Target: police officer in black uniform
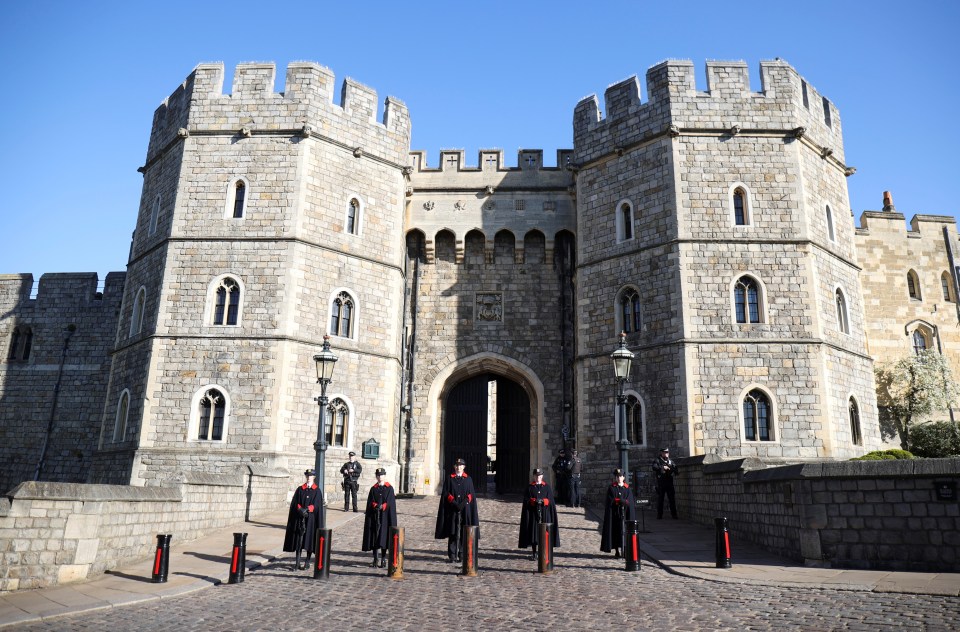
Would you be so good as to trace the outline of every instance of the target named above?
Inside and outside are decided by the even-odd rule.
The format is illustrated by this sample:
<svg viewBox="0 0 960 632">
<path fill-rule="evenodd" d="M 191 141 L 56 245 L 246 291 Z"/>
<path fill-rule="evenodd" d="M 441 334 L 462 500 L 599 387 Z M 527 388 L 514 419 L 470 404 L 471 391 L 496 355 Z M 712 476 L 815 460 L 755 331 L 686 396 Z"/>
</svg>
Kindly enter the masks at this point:
<svg viewBox="0 0 960 632">
<path fill-rule="evenodd" d="M 571 450 L 568 460 L 568 466 L 570 490 L 570 498 L 567 507 L 571 506 L 578 509 L 583 501 L 581 485 L 582 479 L 582 461 L 578 455 L 578 451 L 575 448 Z"/>
<path fill-rule="evenodd" d="M 664 507 L 664 496 L 666 495 L 669 500 L 670 510 L 672 518 L 677 519 L 678 515 L 675 502 L 675 492 L 673 480 L 677 470 L 676 464 L 670 458 L 669 448 L 665 447 L 660 450 L 658 458 L 652 463 L 652 470 L 656 473 L 657 483 L 657 518 L 662 520 Z"/>
<path fill-rule="evenodd" d="M 350 460 L 341 467 L 340 472 L 343 476 L 343 481 L 342 485 L 344 492 L 344 512 L 348 511 L 351 497 L 352 501 L 353 513 L 358 511 L 357 498 L 359 487 L 359 481 L 362 470 L 361 464 L 356 461 L 356 453 L 351 451 L 348 455 Z"/>
<path fill-rule="evenodd" d="M 569 461 L 566 455 L 566 450 L 561 448 L 552 466 L 555 478 L 557 502 L 558 501 L 569 505 L 570 495 Z"/>
</svg>

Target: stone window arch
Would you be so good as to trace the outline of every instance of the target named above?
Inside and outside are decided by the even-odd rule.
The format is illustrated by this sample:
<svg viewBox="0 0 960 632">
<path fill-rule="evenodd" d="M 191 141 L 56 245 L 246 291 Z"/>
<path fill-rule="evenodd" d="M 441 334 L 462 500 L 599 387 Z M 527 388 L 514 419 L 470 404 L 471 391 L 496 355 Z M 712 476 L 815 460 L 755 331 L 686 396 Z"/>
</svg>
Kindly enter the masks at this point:
<svg viewBox="0 0 960 632">
<path fill-rule="evenodd" d="M 356 330 L 357 306 L 352 294 L 347 290 L 338 290 L 334 295 L 330 302 L 330 335 L 346 338 L 353 338 Z"/>
<path fill-rule="evenodd" d="M 838 287 L 835 290 L 835 300 L 837 316 L 838 330 L 845 334 L 850 334 L 849 317 L 849 311 L 845 295 L 842 289 Z"/>
<path fill-rule="evenodd" d="M 527 232 L 524 238 L 524 262 L 527 264 L 541 264 L 545 262 L 545 249 L 546 247 L 544 234 L 538 230 L 534 229 Z"/>
<path fill-rule="evenodd" d="M 763 442 L 774 441 L 776 437 L 774 404 L 773 397 L 764 388 L 757 386 L 751 386 L 741 398 L 742 405 L 741 409 L 744 435 L 744 440 L 750 442 L 758 441 Z"/>
<path fill-rule="evenodd" d="M 825 206 L 825 218 L 827 229 L 828 238 L 833 242 L 837 241 L 836 240 L 833 215 L 831 207 L 830 208 L 829 204 Z"/>
<path fill-rule="evenodd" d="M 908 295 L 911 300 L 922 300 L 921 288 L 918 275 L 915 270 L 912 269 L 907 272 L 907 279 Z"/>
<path fill-rule="evenodd" d="M 752 197 L 750 190 L 743 182 L 735 182 L 728 188 L 728 206 L 732 223 L 735 226 L 751 226 L 753 222 Z"/>
<path fill-rule="evenodd" d="M 124 389 L 121 393 L 119 398 L 115 415 L 115 420 L 112 437 L 112 442 L 116 443 L 124 440 L 128 422 L 130 403 L 130 390 Z"/>
<path fill-rule="evenodd" d="M 629 286 L 622 289 L 618 294 L 616 302 L 616 313 L 615 317 L 616 329 L 616 333 L 623 332 L 628 334 L 641 332 L 643 324 L 642 308 L 639 291 L 636 287 Z"/>
<path fill-rule="evenodd" d="M 225 200 L 224 217 L 228 219 L 244 219 L 247 215 L 247 207 L 251 192 L 249 183 L 245 177 L 239 177 L 232 180 L 228 185 Z"/>
<path fill-rule="evenodd" d="M 129 335 L 131 337 L 140 334 L 142 330 L 145 308 L 146 290 L 144 286 L 141 286 L 136 293 L 132 311 Z"/>
<path fill-rule="evenodd" d="M 466 232 L 464 243 L 464 264 L 483 265 L 485 260 L 485 237 L 482 231 L 474 229 Z"/>
<path fill-rule="evenodd" d="M 641 398 L 633 391 L 626 393 L 626 415 L 627 437 L 632 446 L 646 446 L 646 440 L 645 407 Z"/>
<path fill-rule="evenodd" d="M 515 263 L 516 257 L 516 238 L 513 232 L 507 229 L 503 229 L 495 233 L 494 242 L 494 260 L 495 264 L 511 264 Z"/>
<path fill-rule="evenodd" d="M 860 419 L 860 413 L 858 403 L 854 397 L 850 395 L 848 402 L 848 414 L 850 425 L 851 442 L 853 445 L 862 446 L 863 442 Z"/>
<path fill-rule="evenodd" d="M 745 274 L 735 280 L 731 292 L 733 301 L 734 321 L 740 324 L 756 324 L 766 322 L 765 313 L 765 294 L 764 287 L 757 276 Z"/>
<path fill-rule="evenodd" d="M 26 324 L 20 324 L 15 327 L 11 335 L 10 346 L 8 352 L 8 360 L 14 362 L 25 362 L 29 359 L 33 344 L 33 332 L 31 327 Z"/>
<path fill-rule="evenodd" d="M 634 239 L 635 218 L 633 205 L 630 200 L 625 199 L 618 202 L 616 206 L 616 214 L 615 225 L 618 243 L 629 241 Z"/>
<path fill-rule="evenodd" d="M 344 230 L 347 234 L 356 235 L 360 235 L 364 211 L 364 204 L 363 199 L 356 195 L 350 196 L 346 206 L 344 220 Z"/>
<path fill-rule="evenodd" d="M 244 287 L 242 281 L 237 275 L 228 274 L 215 278 L 210 286 L 208 303 L 210 307 L 207 322 L 216 326 L 240 326 L 242 318 L 242 302 L 244 294 Z"/>
<path fill-rule="evenodd" d="M 914 330 L 911 336 L 912 345 L 915 353 L 918 354 L 933 348 L 933 331 L 922 325 L 918 325 Z"/>
<path fill-rule="evenodd" d="M 349 402 L 343 396 L 338 396 L 330 399 L 326 413 L 325 428 L 325 433 L 328 446 L 333 447 L 347 447 L 350 443 L 351 420 L 352 416 L 351 412 L 352 408 Z"/>
<path fill-rule="evenodd" d="M 228 391 L 220 385 L 214 384 L 209 384 L 198 390 L 194 395 L 192 401 L 189 434 L 190 441 L 205 442 L 223 442 L 227 435 L 231 409 L 231 401 Z"/>
<path fill-rule="evenodd" d="M 456 239 L 455 235 L 452 231 L 444 229 L 438 232 L 435 237 L 435 258 L 437 262 L 444 262 L 452 264 L 456 264 Z"/>
<path fill-rule="evenodd" d="M 952 279 L 950 273 L 945 271 L 941 275 L 941 286 L 944 302 L 954 302 L 952 287 Z"/>
<path fill-rule="evenodd" d="M 152 235 L 156 232 L 157 228 L 161 204 L 161 198 L 159 193 L 155 198 L 151 207 L 151 211 L 148 224 L 148 235 Z"/>
</svg>

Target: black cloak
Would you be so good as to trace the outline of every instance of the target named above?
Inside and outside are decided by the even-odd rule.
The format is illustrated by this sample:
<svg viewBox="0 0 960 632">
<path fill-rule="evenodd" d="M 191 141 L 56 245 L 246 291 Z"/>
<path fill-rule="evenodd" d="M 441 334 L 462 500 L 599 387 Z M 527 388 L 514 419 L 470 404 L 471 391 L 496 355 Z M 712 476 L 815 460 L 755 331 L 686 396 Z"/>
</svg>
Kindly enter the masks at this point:
<svg viewBox="0 0 960 632">
<path fill-rule="evenodd" d="M 625 520 L 636 520 L 634 497 L 629 485 L 621 486 L 614 482 L 607 490 L 604 518 L 601 535 L 601 551 L 608 552 L 617 548 L 623 549 Z"/>
<path fill-rule="evenodd" d="M 397 526 L 396 500 L 395 490 L 387 481 L 382 484 L 376 484 L 371 488 L 367 498 L 364 520 L 364 526 L 362 540 L 362 551 L 368 551 L 388 548 L 389 534 L 389 528 Z"/>
<path fill-rule="evenodd" d="M 323 494 L 315 483 L 309 487 L 305 484 L 296 488 L 289 510 L 283 549 L 287 552 L 292 552 L 303 547 L 309 553 L 313 553 L 316 533 L 319 526 L 319 513 L 322 509 L 323 503 Z M 305 541 L 304 546 L 298 547 L 296 532 L 297 524 L 301 516 L 301 511 L 306 508 L 305 533 Z"/>
<path fill-rule="evenodd" d="M 441 492 L 435 531 L 435 539 L 447 538 L 459 534 L 456 530 L 456 517 L 460 517 L 460 525 L 479 526 L 478 510 L 475 490 L 471 479 L 464 473 L 461 477 L 451 473 L 444 481 Z"/>
<path fill-rule="evenodd" d="M 542 517 L 542 521 L 552 523 L 550 534 L 554 548 L 560 547 L 558 520 L 554 495 L 550 485 L 545 482 L 538 483 L 534 481 L 530 483 L 524 496 L 521 514 L 518 548 L 524 548 L 539 545 L 539 519 L 538 512 Z"/>
</svg>

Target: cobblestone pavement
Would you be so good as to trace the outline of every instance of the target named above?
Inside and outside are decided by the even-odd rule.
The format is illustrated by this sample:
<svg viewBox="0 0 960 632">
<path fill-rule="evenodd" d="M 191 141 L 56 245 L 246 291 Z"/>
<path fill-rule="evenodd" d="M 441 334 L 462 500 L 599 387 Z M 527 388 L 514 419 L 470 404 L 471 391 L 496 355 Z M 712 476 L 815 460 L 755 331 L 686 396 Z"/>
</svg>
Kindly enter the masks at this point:
<svg viewBox="0 0 960 632">
<path fill-rule="evenodd" d="M 547 629 L 712 630 L 888 630 L 899 629 L 956 630 L 960 625 L 960 598 L 834 590 L 747 586 L 673 576 L 647 560 L 639 573 L 624 573 L 622 562 L 599 552 L 598 524 L 577 510 L 560 508 L 561 548 L 556 551 L 556 570 L 550 575 L 539 575 L 527 552 L 516 549 L 520 499 L 481 499 L 480 577 L 458 577 L 458 567 L 446 562 L 446 542 L 432 539 L 437 498 L 399 500 L 400 525 L 406 529 L 406 560 L 403 580 L 389 580 L 383 570 L 370 568 L 368 554 L 358 551 L 363 521 L 355 519 L 334 532 L 331 578 L 315 582 L 308 571 L 294 571 L 292 558 L 282 558 L 247 574 L 243 585 L 219 585 L 190 595 L 19 626 L 17 630 L 224 630 L 331 630 L 348 628 L 403 630 L 543 630 Z"/>
</svg>

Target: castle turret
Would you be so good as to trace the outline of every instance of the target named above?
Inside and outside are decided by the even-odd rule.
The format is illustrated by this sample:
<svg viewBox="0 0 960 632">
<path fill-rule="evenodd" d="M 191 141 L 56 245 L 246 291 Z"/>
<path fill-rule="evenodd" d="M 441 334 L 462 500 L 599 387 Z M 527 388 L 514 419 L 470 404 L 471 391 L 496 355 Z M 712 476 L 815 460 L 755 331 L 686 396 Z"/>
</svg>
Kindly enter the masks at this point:
<svg viewBox="0 0 960 632">
<path fill-rule="evenodd" d="M 156 485 L 184 470 L 217 470 L 256 463 L 301 470 L 315 460 L 313 444 L 317 437 L 316 377 L 312 358 L 327 332 L 340 359 L 329 391 L 328 462 L 332 481 L 335 461 L 371 437 L 380 443 L 385 465 L 395 453 L 402 291 L 404 166 L 409 148 L 410 120 L 404 103 L 387 97 L 382 117 L 377 121 L 377 94 L 351 78 L 344 80 L 339 104 L 333 102 L 334 75 L 321 65 L 290 63 L 283 92 L 274 92 L 275 65 L 257 62 L 237 66 L 230 94 L 223 94 L 224 69 L 221 64 L 201 64 L 156 111 L 146 158 L 141 208 L 134 235 L 95 480 Z"/>
<path fill-rule="evenodd" d="M 577 166 L 579 273 L 578 352 L 581 359 L 582 415 L 599 420 L 586 431 L 602 444 L 612 443 L 617 433 L 603 386 L 611 380 L 605 367 L 619 331 L 627 331 L 629 347 L 637 353 L 629 408 L 638 420 L 632 441 L 641 461 L 655 456 L 654 446 L 672 445 L 683 453 L 796 458 L 852 456 L 879 442 L 871 362 L 866 353 L 862 299 L 845 178 L 854 171 L 845 165 L 839 113 L 784 61 L 761 62 L 761 90 L 752 91 L 744 62 L 708 62 L 706 91 L 697 90 L 691 62 L 669 60 L 647 70 L 645 102 L 635 76 L 605 90 L 605 117 L 595 95 L 582 100 L 574 110 L 574 160 Z M 851 411 L 856 409 L 860 431 L 852 431 Z"/>
</svg>

